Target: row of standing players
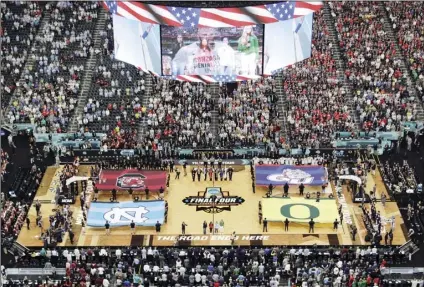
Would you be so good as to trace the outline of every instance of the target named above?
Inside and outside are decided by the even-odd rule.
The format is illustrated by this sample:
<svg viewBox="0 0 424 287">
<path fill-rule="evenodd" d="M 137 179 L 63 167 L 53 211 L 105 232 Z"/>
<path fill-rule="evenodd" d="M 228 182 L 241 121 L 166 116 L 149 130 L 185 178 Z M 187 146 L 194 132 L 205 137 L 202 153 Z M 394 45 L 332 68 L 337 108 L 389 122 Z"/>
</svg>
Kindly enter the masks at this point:
<svg viewBox="0 0 424 287">
<path fill-rule="evenodd" d="M 202 168 L 199 164 L 197 167 L 193 167 L 191 170 L 192 181 L 194 182 L 196 179 L 200 182 L 203 174 L 204 181 L 210 180 L 211 181 L 217 181 L 219 180 L 224 181 L 228 181 L 226 180 L 232 181 L 234 170 L 232 166 L 227 167 L 223 165 L 220 159 L 215 167 L 215 161 L 205 161 Z M 176 172 L 175 179 L 179 179 L 181 171 L 177 168 L 174 169 L 174 163 L 171 161 L 169 164 L 169 168 L 170 172 Z M 182 166 L 183 166 L 184 176 L 187 176 L 187 162 L 184 162 Z"/>
</svg>

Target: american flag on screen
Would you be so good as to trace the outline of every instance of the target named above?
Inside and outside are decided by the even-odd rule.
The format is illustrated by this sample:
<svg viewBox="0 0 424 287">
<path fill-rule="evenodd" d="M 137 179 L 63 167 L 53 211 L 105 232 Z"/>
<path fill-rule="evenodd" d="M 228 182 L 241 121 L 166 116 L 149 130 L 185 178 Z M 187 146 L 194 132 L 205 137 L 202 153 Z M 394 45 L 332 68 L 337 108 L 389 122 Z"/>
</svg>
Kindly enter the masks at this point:
<svg viewBox="0 0 424 287">
<path fill-rule="evenodd" d="M 153 24 L 157 24 L 173 26 L 182 26 L 182 24 L 174 17 L 172 13 L 169 12 L 168 7 L 160 5 L 145 4 L 141 2 L 131 1 L 126 2 L 116 1 L 103 1 L 103 5 L 110 13 L 115 14 L 133 20 L 145 22 Z"/>
<path fill-rule="evenodd" d="M 187 27 L 193 27 L 193 28 L 198 26 L 200 15 L 200 8 L 175 7 L 168 7 L 168 9 L 176 19 L 180 22 L 182 26 Z"/>
<path fill-rule="evenodd" d="M 307 15 L 319 10 L 323 7 L 323 2 L 289 1 L 272 4 L 242 7 L 222 8 L 196 8 L 165 6 L 132 1 L 125 2 L 113 1 L 103 1 L 103 6 L 113 14 L 117 14 L 123 17 L 148 23 L 172 26 L 197 27 L 238 27 L 257 24 L 267 24 L 287 20 L 301 16 Z"/>
<path fill-rule="evenodd" d="M 178 75 L 176 76 L 169 76 L 166 78 L 170 78 L 175 80 L 193 82 L 200 82 L 208 84 L 209 83 L 230 82 L 243 81 L 259 79 L 262 76 L 256 75 L 251 76 L 231 75 L 209 75 L 211 76 L 205 75 Z"/>
<path fill-rule="evenodd" d="M 265 6 L 268 11 L 279 21 L 283 21 L 288 20 L 302 16 L 310 14 L 321 9 L 323 6 L 322 2 L 315 2 L 293 1 L 288 1 L 284 2 L 271 4 L 266 4 Z"/>
</svg>

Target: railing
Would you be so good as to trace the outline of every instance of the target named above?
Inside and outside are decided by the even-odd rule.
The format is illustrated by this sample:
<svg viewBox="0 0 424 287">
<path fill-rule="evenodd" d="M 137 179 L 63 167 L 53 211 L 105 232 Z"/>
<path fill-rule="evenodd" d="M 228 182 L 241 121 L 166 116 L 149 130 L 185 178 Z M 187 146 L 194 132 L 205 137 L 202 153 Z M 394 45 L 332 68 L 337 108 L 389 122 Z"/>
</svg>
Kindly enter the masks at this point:
<svg viewBox="0 0 424 287">
<path fill-rule="evenodd" d="M 7 269 L 6 270 L 6 274 L 7 276 L 16 275 L 24 277 L 25 276 L 29 276 L 33 275 L 38 276 L 52 275 L 53 269 L 51 268 L 9 268 Z M 55 271 L 57 275 L 66 275 L 66 271 L 65 268 L 56 268 Z"/>
</svg>

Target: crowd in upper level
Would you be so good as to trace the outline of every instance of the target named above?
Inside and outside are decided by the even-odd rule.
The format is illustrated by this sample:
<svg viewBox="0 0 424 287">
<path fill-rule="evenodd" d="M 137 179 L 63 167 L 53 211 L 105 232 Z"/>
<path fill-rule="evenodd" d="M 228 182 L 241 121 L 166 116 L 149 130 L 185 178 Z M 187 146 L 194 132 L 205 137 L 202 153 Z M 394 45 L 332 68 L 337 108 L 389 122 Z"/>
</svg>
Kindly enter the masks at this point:
<svg viewBox="0 0 424 287">
<path fill-rule="evenodd" d="M 334 58 L 334 48 L 330 38 L 329 31 L 324 19 L 322 10 L 314 15 L 313 31 L 312 36 L 312 57 L 290 67 L 283 72 L 284 89 L 287 100 L 287 106 L 288 138 L 293 147 L 305 146 L 314 147 L 326 146 L 330 145 L 333 134 L 338 131 L 352 131 L 356 125 L 349 111 L 350 107 L 347 98 L 346 90 L 343 86 L 343 79 L 338 77 L 337 72 L 336 62 Z"/>
<path fill-rule="evenodd" d="M 407 78 L 401 68 L 402 59 L 396 55 L 396 44 L 390 37 L 384 26 L 384 9 L 380 2 L 335 2 L 329 4 L 333 15 L 339 40 L 339 45 L 346 61 L 346 68 L 345 75 L 352 84 L 352 91 L 354 99 L 355 110 L 360 119 L 361 128 L 366 131 L 374 130 L 387 131 L 400 130 L 400 122 L 415 120 L 417 112 L 417 103 L 411 98 L 407 83 Z"/>
<path fill-rule="evenodd" d="M 31 61 L 31 65 L 26 67 L 22 65 L 18 72 L 22 80 L 16 93 L 9 106 L 10 108 L 7 115 L 10 123 L 17 123 L 28 122 L 37 125 L 37 132 L 45 133 L 47 132 L 58 133 L 66 131 L 67 127 L 75 109 L 81 89 L 80 85 L 81 79 L 84 74 L 84 66 L 90 54 L 94 53 L 93 42 L 93 31 L 98 14 L 99 6 L 98 2 L 57 2 L 45 4 L 45 9 L 50 16 L 44 20 L 43 29 L 36 35 L 30 31 L 28 37 L 35 42 L 27 53 L 31 58 L 26 60 Z M 33 23 L 34 27 L 40 25 L 39 19 Z M 19 84 L 15 82 L 15 86 Z"/>
<path fill-rule="evenodd" d="M 424 22 L 424 17 L 422 9 L 422 3 L 418 1 L 407 2 L 395 1 L 391 1 L 384 4 L 392 22 L 392 27 L 397 36 L 398 44 L 409 68 L 413 79 L 416 83 L 416 88 L 418 92 L 416 100 L 424 102 L 424 68 L 423 64 L 424 58 L 424 30 L 423 26 Z"/>
<path fill-rule="evenodd" d="M 218 103 L 219 130 L 218 131 L 220 146 L 254 146 L 281 143 L 280 133 L 281 125 L 278 121 L 278 109 L 277 105 L 278 98 L 275 92 L 275 81 L 272 79 L 264 79 L 260 81 L 248 81 L 244 84 L 238 85 L 237 89 L 231 89 L 227 84 L 220 85 L 220 89 Z"/>
<path fill-rule="evenodd" d="M 422 41 L 423 35 L 420 3 L 412 2 L 404 5 L 396 2 L 383 4 L 376 2 L 340 2 L 328 3 L 331 18 L 325 19 L 323 9 L 314 14 L 311 57 L 289 67 L 282 72 L 283 83 L 277 83 L 275 77 L 230 84 L 209 85 L 183 82 L 155 77 L 133 66 L 115 59 L 112 17 L 96 2 L 64 2 L 46 3 L 17 1 L 2 5 L 2 90 L 6 97 L 2 103 L 7 109 L 5 115 L 10 123 L 31 123 L 37 126 L 36 132 L 59 133 L 66 132 L 74 123 L 78 132 L 101 132 L 108 135 L 103 144 L 108 148 L 137 148 L 159 150 L 166 144 L 181 147 L 250 146 L 265 146 L 270 149 L 287 146 L 296 148 L 330 146 L 336 131 L 353 131 L 359 127 L 365 131 L 399 131 L 402 121 L 417 120 L 423 96 Z M 391 39 L 384 22 L 386 9 L 397 39 Z M 397 52 L 397 43 L 411 73 L 412 83 L 408 83 L 407 71 L 402 70 L 403 60 Z M 82 82 L 88 80 L 88 92 L 82 96 Z M 341 51 L 341 60 L 346 65 L 338 64 L 337 51 Z M 276 86 L 282 86 L 282 95 L 277 93 Z M 84 79 L 89 69 L 92 79 Z M 336 39 L 330 38 L 334 27 Z M 100 14 L 105 23 L 98 20 Z M 411 91 L 414 86 L 418 92 Z"/>
<path fill-rule="evenodd" d="M 18 1 L 7 6 L 5 1 L 1 3 L 1 12 L 2 16 L 1 31 L 1 69 L 2 73 L 1 78 L 1 82 L 2 100 L 1 107 L 4 108 L 9 104 L 11 97 L 19 82 L 20 75 L 24 68 L 28 56 L 31 52 L 31 47 L 34 43 L 36 34 L 39 27 L 43 11 L 38 2 L 24 2 Z"/>
</svg>

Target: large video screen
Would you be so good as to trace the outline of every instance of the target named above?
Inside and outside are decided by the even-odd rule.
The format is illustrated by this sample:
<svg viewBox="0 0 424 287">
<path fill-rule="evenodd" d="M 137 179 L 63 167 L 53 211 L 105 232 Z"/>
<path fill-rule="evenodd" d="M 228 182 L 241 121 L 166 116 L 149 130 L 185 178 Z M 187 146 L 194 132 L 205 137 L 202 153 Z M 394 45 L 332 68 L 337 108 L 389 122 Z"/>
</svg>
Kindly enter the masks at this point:
<svg viewBox="0 0 424 287">
<path fill-rule="evenodd" d="M 255 26 L 215 28 L 191 28 L 183 27 L 161 26 L 161 39 L 162 75 L 257 75 L 262 74 L 263 44 L 264 25 L 253 25 Z"/>
<path fill-rule="evenodd" d="M 305 16 L 296 18 L 291 20 L 282 21 L 265 25 L 265 43 L 264 66 L 264 74 L 270 74 L 274 71 L 283 68 L 310 57 L 311 53 L 312 28 L 313 20 L 313 13 Z"/>
<path fill-rule="evenodd" d="M 161 69 L 160 66 L 160 25 L 151 24 L 125 18 L 114 14 L 113 19 L 114 45 L 115 58 L 138 67 L 160 74 Z"/>
</svg>

